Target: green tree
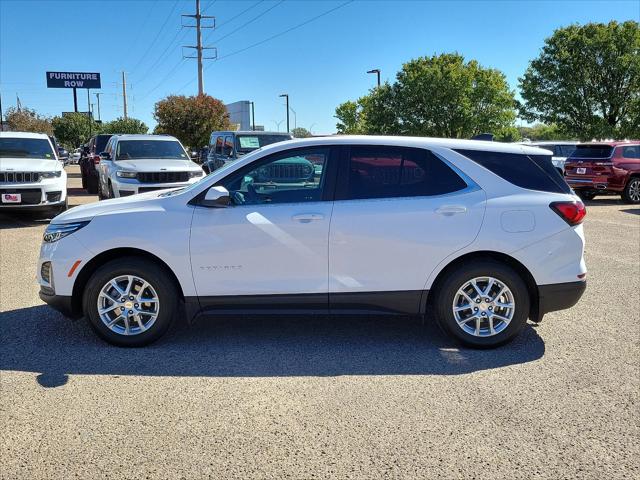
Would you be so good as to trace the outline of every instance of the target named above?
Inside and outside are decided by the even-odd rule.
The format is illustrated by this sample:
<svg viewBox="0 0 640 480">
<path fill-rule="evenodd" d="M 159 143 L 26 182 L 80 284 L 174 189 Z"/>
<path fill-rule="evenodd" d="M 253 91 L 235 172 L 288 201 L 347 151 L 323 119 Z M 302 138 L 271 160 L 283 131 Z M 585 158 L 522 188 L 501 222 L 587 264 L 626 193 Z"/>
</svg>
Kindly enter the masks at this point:
<svg viewBox="0 0 640 480">
<path fill-rule="evenodd" d="M 212 131 L 228 129 L 230 125 L 226 108 L 221 101 L 208 95 L 188 96 L 171 95 L 155 104 L 154 117 L 158 124 L 153 133 L 162 133 L 172 135 L 179 139 L 184 145 L 196 149 L 208 144 L 210 135 Z"/>
<path fill-rule="evenodd" d="M 602 138 L 636 138 L 640 136 L 640 24 L 635 21 L 618 22 L 612 21 L 607 24 L 591 23 L 584 25 L 573 25 L 558 29 L 546 41 L 539 56 L 531 61 L 520 82 L 521 95 L 524 100 L 521 110 L 522 117 L 531 121 L 538 120 L 548 124 L 555 124 L 567 133 L 581 139 Z"/>
<path fill-rule="evenodd" d="M 474 60 L 466 62 L 461 54 L 454 53 L 414 59 L 404 64 L 393 85 L 387 84 L 375 88 L 356 102 L 347 102 L 336 108 L 336 116 L 340 122 L 337 126 L 339 133 L 386 134 L 467 138 L 480 133 L 489 132 L 498 134 L 504 131 L 507 138 L 513 135 L 512 127 L 516 116 L 514 94 L 509 88 L 504 74 L 498 70 L 483 67 Z"/>
<path fill-rule="evenodd" d="M 35 110 L 24 108 L 18 109 L 14 107 L 11 107 L 7 109 L 5 117 L 10 130 L 14 131 L 40 133 L 44 133 L 49 135 L 53 134 L 51 119 L 47 117 L 39 115 Z"/>
<path fill-rule="evenodd" d="M 103 125 L 102 130 L 103 133 L 120 134 L 146 134 L 148 131 L 148 126 L 142 121 L 138 119 L 120 117 Z"/>
<path fill-rule="evenodd" d="M 301 127 L 297 127 L 292 130 L 292 135 L 296 138 L 307 138 L 312 136 L 311 132 L 305 128 Z"/>
<path fill-rule="evenodd" d="M 517 127 L 521 137 L 534 141 L 559 140 L 566 140 L 576 138 L 559 129 L 557 125 L 553 124 L 549 125 L 539 123 L 529 126 Z"/>
<path fill-rule="evenodd" d="M 78 112 L 73 112 L 62 116 L 54 117 L 52 121 L 53 130 L 54 134 L 59 142 L 68 148 L 73 148 L 77 147 L 82 143 L 88 140 L 90 136 L 99 133 L 101 126 L 85 114 Z"/>
</svg>

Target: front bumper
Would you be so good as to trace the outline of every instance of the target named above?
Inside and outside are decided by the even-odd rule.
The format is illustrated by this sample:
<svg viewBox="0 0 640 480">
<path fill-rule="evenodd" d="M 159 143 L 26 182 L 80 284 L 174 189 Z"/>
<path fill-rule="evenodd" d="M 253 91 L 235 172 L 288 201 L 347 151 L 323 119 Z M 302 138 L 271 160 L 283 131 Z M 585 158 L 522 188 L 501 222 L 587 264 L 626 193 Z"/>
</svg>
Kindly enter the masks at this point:
<svg viewBox="0 0 640 480">
<path fill-rule="evenodd" d="M 39 297 L 50 306 L 61 313 L 66 317 L 74 319 L 80 318 L 82 314 L 74 308 L 71 296 L 56 295 L 52 289 L 44 286 L 41 286 L 39 293 Z"/>
<path fill-rule="evenodd" d="M 567 309 L 573 307 L 579 300 L 586 289 L 586 280 L 582 281 L 543 285 L 538 285 L 539 301 L 539 318 L 541 318 L 544 314 L 555 311 Z"/>
<path fill-rule="evenodd" d="M 186 182 L 164 183 L 141 183 L 136 180 L 127 181 L 120 178 L 117 180 L 112 180 L 112 186 L 115 197 L 122 197 L 152 191 L 179 188 L 191 185 L 191 184 L 196 182 L 202 178 L 202 176 L 198 177 L 195 177 Z"/>
<path fill-rule="evenodd" d="M 43 180 L 39 182 L 29 183 L 4 183 L 0 184 L 0 194 L 20 194 L 22 198 L 21 203 L 3 203 L 0 199 L 0 209 L 35 209 L 59 206 L 66 202 L 67 194 L 66 181 L 68 180 L 65 173 L 61 177 Z"/>
</svg>

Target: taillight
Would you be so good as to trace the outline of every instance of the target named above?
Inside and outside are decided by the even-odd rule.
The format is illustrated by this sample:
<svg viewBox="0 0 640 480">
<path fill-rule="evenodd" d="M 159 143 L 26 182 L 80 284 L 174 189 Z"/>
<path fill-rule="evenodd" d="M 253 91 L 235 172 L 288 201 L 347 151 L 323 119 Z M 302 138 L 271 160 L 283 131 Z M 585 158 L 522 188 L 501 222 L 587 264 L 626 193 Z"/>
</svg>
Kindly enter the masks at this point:
<svg viewBox="0 0 640 480">
<path fill-rule="evenodd" d="M 566 201 L 568 202 L 554 202 L 549 205 L 551 209 L 557 213 L 562 219 L 566 221 L 569 225 L 573 226 L 581 224 L 586 215 L 586 209 L 584 204 L 579 201 L 572 202 Z"/>
<path fill-rule="evenodd" d="M 95 165 L 99 164 L 101 159 L 99 155 L 94 155 L 93 157 L 93 161 Z"/>
</svg>

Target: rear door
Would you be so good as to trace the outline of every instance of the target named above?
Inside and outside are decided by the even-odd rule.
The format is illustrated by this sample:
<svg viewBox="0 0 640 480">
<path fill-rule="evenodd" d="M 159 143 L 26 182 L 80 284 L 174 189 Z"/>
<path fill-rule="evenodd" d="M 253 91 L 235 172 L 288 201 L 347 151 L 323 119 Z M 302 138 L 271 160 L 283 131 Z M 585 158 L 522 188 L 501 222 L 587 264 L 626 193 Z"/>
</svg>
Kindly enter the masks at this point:
<svg viewBox="0 0 640 480">
<path fill-rule="evenodd" d="M 423 288 L 429 275 L 439 263 L 449 255 L 471 243 L 477 234 L 482 223 L 485 201 L 485 193 L 469 180 L 465 181 L 452 167 L 428 150 L 423 149 L 382 146 L 353 146 L 343 149 L 329 238 L 329 278 L 330 306 L 333 311 L 357 308 L 409 313 L 419 312 Z"/>
</svg>

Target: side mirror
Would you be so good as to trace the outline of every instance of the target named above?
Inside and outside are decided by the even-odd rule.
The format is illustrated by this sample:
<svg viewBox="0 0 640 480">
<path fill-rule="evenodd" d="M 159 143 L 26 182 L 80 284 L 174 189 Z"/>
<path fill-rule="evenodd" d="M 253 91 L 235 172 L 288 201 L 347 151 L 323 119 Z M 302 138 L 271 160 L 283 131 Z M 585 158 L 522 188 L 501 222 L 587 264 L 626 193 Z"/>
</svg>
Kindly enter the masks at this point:
<svg viewBox="0 0 640 480">
<path fill-rule="evenodd" d="M 198 152 L 194 151 L 191 151 L 190 154 L 190 158 L 193 159 L 197 159 L 198 157 Z"/>
<path fill-rule="evenodd" d="M 231 201 L 229 191 L 225 188 L 221 186 L 214 186 L 209 189 L 206 193 L 202 205 L 204 206 L 218 208 L 224 208 L 230 205 Z"/>
<path fill-rule="evenodd" d="M 111 161 L 111 157 L 109 153 L 105 152 L 101 152 L 100 155 L 99 154 L 101 160 Z"/>
</svg>

